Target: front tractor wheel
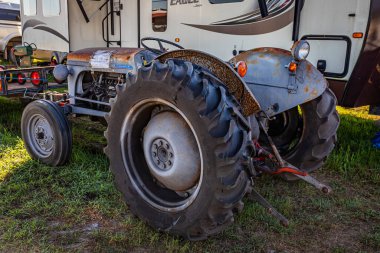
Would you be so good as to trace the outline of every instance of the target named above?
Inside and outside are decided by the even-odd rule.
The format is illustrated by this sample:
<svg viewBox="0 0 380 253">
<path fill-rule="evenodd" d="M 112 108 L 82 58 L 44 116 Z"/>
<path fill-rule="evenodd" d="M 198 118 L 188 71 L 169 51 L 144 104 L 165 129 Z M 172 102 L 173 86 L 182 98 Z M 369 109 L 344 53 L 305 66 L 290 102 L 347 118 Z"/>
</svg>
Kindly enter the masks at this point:
<svg viewBox="0 0 380 253">
<path fill-rule="evenodd" d="M 231 97 L 212 77 L 204 75 L 190 63 L 169 61 L 166 65 L 156 62 L 151 66 L 140 69 L 136 77 L 131 77 L 127 83 L 118 87 L 116 100 L 111 101 L 111 110 L 107 118 L 108 128 L 105 134 L 108 144 L 105 151 L 110 161 L 110 168 L 114 175 L 116 185 L 122 193 L 132 212 L 156 229 L 179 235 L 192 240 L 203 239 L 222 230 L 233 221 L 235 212 L 241 211 L 243 205 L 242 198 L 250 188 L 248 177 L 244 167 L 242 157 L 247 139 L 247 130 L 241 124 L 242 120 L 240 119 Z"/>
<path fill-rule="evenodd" d="M 340 121 L 339 116 L 336 110 L 336 97 L 328 87 L 325 92 L 319 97 L 298 107 L 289 110 L 277 116 L 275 120 L 270 121 L 268 134 L 272 137 L 274 142 L 285 160 L 304 171 L 311 172 L 321 167 L 328 156 L 334 148 L 337 140 L 337 131 Z M 283 175 L 286 180 L 293 180 L 298 179 L 294 176 L 290 175 Z"/>
<path fill-rule="evenodd" d="M 21 131 L 25 146 L 28 152 L 32 158 L 40 161 L 48 165 L 55 166 L 64 165 L 70 159 L 72 147 L 72 140 L 71 131 L 67 119 L 60 108 L 57 104 L 47 100 L 38 100 L 28 104 L 23 112 L 21 122 Z"/>
</svg>

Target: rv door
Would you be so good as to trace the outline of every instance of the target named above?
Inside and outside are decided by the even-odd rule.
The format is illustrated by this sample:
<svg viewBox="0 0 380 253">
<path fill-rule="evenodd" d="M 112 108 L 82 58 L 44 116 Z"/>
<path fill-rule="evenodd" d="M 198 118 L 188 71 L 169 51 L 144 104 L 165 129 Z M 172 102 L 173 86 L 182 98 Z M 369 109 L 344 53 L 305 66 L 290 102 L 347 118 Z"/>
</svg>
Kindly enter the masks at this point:
<svg viewBox="0 0 380 253">
<path fill-rule="evenodd" d="M 70 47 L 69 44 L 69 32 L 68 15 L 67 0 L 21 0 L 21 14 L 22 22 L 23 42 L 32 43 L 36 44 L 38 49 L 56 51 L 65 52 L 69 52 Z"/>
</svg>

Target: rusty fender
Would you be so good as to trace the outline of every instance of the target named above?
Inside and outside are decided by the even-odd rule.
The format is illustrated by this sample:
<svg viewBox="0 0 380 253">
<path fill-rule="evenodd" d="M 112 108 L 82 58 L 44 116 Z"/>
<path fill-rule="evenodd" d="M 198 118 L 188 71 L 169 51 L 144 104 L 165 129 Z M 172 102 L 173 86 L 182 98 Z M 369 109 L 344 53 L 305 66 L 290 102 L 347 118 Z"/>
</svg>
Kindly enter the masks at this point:
<svg viewBox="0 0 380 253">
<path fill-rule="evenodd" d="M 200 51 L 194 50 L 189 50 L 186 49 L 182 50 L 177 50 L 168 52 L 157 57 L 157 60 L 164 62 L 170 59 L 177 59 L 190 62 L 205 69 L 210 72 L 216 77 L 225 85 L 229 92 L 239 103 L 242 110 L 244 116 L 248 116 L 257 113 L 261 110 L 260 105 L 251 91 L 244 81 L 229 64 L 209 54 Z"/>
<path fill-rule="evenodd" d="M 248 71 L 243 79 L 259 103 L 261 108 L 269 117 L 280 113 L 312 100 L 318 97 L 324 92 L 327 87 L 327 82 L 322 74 L 309 62 L 305 60 L 299 63 L 295 74 L 290 72 L 287 66 L 294 60 L 290 52 L 282 49 L 272 48 L 259 48 L 253 50 L 247 51 L 238 55 L 230 60 L 230 64 L 235 64 L 240 61 L 245 61 L 248 67 Z"/>
</svg>

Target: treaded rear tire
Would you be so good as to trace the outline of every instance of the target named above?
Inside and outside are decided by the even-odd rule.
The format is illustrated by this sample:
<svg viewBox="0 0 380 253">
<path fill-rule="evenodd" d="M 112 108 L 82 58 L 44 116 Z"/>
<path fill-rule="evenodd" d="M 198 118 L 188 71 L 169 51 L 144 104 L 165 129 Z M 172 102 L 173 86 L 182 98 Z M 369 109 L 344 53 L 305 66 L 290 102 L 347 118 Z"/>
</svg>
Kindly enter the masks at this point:
<svg viewBox="0 0 380 253">
<path fill-rule="evenodd" d="M 148 67 L 143 67 L 139 69 L 137 76 L 131 76 L 126 84 L 118 87 L 117 96 L 111 103 L 111 111 L 106 117 L 108 125 L 105 135 L 108 145 L 104 150 L 110 161 L 110 169 L 114 176 L 116 186 L 122 193 L 132 213 L 136 215 L 156 229 L 178 235 L 190 240 L 202 240 L 225 229 L 234 219 L 234 213 L 240 212 L 243 207 L 242 197 L 250 190 L 250 184 L 242 156 L 245 150 L 249 128 L 242 124 L 245 120 L 238 112 L 232 98 L 218 81 L 212 77 L 205 74 L 195 66 L 188 62 L 169 60 L 165 65 L 157 61 Z M 138 102 L 148 98 L 159 98 L 174 104 L 183 112 L 193 125 L 195 134 L 200 141 L 203 160 L 203 174 L 198 194 L 192 203 L 183 210 L 175 211 L 164 211 L 154 207 L 145 200 L 140 193 L 139 186 L 129 172 L 137 166 L 140 170 L 144 170 L 144 164 L 133 165 L 137 159 L 138 154 L 130 155 L 127 162 L 123 161 L 120 135 L 124 120 L 130 109 Z"/>
<path fill-rule="evenodd" d="M 311 172 L 316 170 L 321 167 L 336 145 L 337 139 L 337 130 L 339 126 L 340 120 L 339 116 L 336 110 L 337 99 L 331 90 L 328 87 L 321 96 L 311 101 L 300 106 L 303 114 L 302 119 L 302 134 L 298 143 L 289 153 L 283 154 L 283 158 L 288 162 L 306 172 Z M 285 175 L 285 179 L 290 180 L 298 179 L 291 175 Z"/>
</svg>

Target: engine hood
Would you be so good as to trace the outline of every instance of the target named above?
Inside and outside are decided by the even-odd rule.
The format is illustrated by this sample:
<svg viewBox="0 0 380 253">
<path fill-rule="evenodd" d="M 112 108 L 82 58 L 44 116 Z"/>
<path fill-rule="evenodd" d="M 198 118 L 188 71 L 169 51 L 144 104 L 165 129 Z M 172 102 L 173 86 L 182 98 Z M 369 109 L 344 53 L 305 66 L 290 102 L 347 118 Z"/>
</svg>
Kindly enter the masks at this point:
<svg viewBox="0 0 380 253">
<path fill-rule="evenodd" d="M 93 70 L 101 70 L 110 71 L 127 72 L 134 71 L 138 65 L 142 64 L 145 60 L 149 60 L 149 52 L 143 49 L 139 48 L 88 48 L 69 53 L 67 59 L 67 65 L 72 66 L 79 66 L 86 67 Z"/>
</svg>

